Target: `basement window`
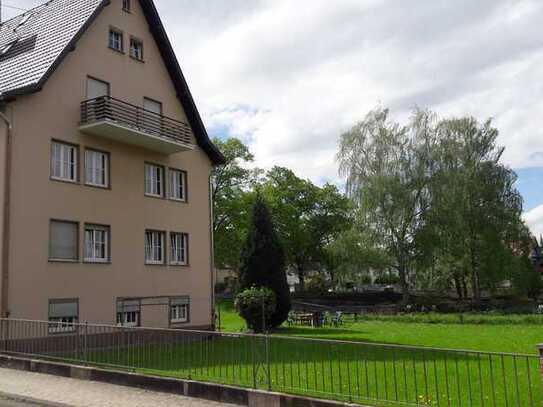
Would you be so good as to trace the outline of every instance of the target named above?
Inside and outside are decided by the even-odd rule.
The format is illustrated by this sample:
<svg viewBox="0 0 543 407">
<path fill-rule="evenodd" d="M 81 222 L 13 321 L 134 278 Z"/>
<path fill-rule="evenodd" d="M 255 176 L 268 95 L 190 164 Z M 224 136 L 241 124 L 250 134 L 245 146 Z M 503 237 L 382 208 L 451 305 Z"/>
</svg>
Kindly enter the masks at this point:
<svg viewBox="0 0 543 407">
<path fill-rule="evenodd" d="M 183 297 L 174 297 L 170 299 L 170 323 L 185 323 L 189 322 L 189 298 Z"/>
<path fill-rule="evenodd" d="M 78 299 L 53 299 L 49 301 L 49 313 L 48 317 L 49 321 L 48 330 L 49 333 L 64 333 L 75 332 L 79 317 L 79 306 Z"/>
<path fill-rule="evenodd" d="M 141 325 L 141 300 L 131 300 L 127 299 L 125 300 L 117 300 L 116 321 L 117 326 L 132 327 L 137 327 Z"/>
</svg>

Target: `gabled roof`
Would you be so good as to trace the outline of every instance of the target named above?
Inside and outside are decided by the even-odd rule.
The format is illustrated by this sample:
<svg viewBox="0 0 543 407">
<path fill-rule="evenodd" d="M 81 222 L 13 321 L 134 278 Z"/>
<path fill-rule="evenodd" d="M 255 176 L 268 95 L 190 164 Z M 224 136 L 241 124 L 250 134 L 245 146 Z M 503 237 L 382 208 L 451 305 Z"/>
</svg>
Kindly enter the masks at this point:
<svg viewBox="0 0 543 407">
<path fill-rule="evenodd" d="M 47 80 L 63 60 L 67 53 L 73 49 L 79 39 L 110 0 L 50 0 L 44 4 L 0 24 L 0 102 L 15 96 L 39 91 Z M 224 157 L 208 137 L 207 132 L 197 109 L 185 79 L 154 4 L 152 0 L 139 0 L 150 29 L 162 56 L 177 94 L 192 128 L 199 146 L 206 152 L 214 164 L 224 163 Z M 7 52 L 1 53 L 4 48 L 8 48 Z"/>
</svg>

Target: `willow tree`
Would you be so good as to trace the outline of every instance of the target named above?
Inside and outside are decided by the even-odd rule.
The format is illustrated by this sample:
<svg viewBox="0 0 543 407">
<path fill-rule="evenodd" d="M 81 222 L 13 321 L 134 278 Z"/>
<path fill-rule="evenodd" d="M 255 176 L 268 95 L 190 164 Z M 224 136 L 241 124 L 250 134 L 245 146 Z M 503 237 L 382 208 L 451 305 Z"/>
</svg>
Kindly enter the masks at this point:
<svg viewBox="0 0 543 407">
<path fill-rule="evenodd" d="M 443 120 L 437 125 L 438 145 L 434 162 L 432 190 L 433 202 L 429 222 L 433 227 L 433 243 L 439 243 L 441 257 L 447 256 L 451 263 L 456 265 L 451 275 L 458 292 L 466 292 L 465 287 L 469 285 L 475 303 L 481 302 L 481 288 L 493 289 L 503 280 L 516 278 L 512 273 L 519 257 L 526 256 L 526 242 L 527 230 L 521 218 L 522 210 L 522 199 L 515 186 L 517 178 L 515 172 L 500 162 L 504 149 L 496 144 L 498 131 L 489 120 L 481 124 L 473 117 L 462 117 Z"/>
<path fill-rule="evenodd" d="M 409 302 L 410 274 L 411 268 L 415 261 L 422 253 L 417 246 L 417 235 L 424 229 L 427 212 L 430 206 L 430 198 L 429 187 L 431 175 L 431 156 L 435 142 L 435 118 L 431 113 L 423 111 L 415 111 L 408 125 L 402 126 L 390 120 L 388 109 L 377 109 L 368 113 L 364 119 L 348 131 L 341 135 L 339 152 L 337 158 L 340 165 L 340 174 L 346 178 L 346 190 L 358 208 L 360 227 L 372 235 L 371 241 L 391 259 L 391 266 L 397 270 L 404 303 Z"/>
</svg>

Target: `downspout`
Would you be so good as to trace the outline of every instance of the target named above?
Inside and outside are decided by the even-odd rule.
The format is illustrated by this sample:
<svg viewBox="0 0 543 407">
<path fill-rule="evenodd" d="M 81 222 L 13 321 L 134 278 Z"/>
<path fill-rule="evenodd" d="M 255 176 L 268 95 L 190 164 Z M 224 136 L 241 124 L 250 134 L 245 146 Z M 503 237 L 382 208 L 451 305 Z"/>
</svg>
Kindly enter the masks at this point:
<svg viewBox="0 0 543 407">
<path fill-rule="evenodd" d="M 6 132 L 5 153 L 4 195 L 2 229 L 2 252 L 1 281 L 2 285 L 1 290 L 0 317 L 9 317 L 9 313 L 8 309 L 9 305 L 8 299 L 9 291 L 9 274 L 8 270 L 9 266 L 10 214 L 11 171 L 11 166 L 12 156 L 11 152 L 13 127 L 11 122 L 4 113 L 0 110 L 0 119 L 5 122 L 7 128 Z"/>
<path fill-rule="evenodd" d="M 211 317 L 212 318 L 211 325 L 213 330 L 216 330 L 215 322 L 215 276 L 214 253 L 214 217 L 213 204 L 214 206 L 213 197 L 213 177 L 210 173 L 209 180 L 209 215 L 210 227 L 209 231 L 210 235 L 210 281 L 211 281 L 210 285 Z"/>
</svg>

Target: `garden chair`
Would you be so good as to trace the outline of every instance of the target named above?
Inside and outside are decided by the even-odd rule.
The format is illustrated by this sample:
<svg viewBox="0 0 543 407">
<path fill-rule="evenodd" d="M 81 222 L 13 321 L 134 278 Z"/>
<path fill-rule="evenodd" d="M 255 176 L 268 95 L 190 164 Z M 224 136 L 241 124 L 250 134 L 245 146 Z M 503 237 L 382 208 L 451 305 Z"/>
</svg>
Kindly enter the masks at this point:
<svg viewBox="0 0 543 407">
<path fill-rule="evenodd" d="M 342 313 L 341 311 L 337 311 L 334 315 L 332 321 L 332 323 L 334 327 L 338 327 L 342 325 L 343 323 Z"/>
<path fill-rule="evenodd" d="M 296 322 L 296 317 L 294 312 L 292 311 L 291 310 L 288 314 L 287 321 L 288 326 L 291 326 L 295 324 Z"/>
</svg>

